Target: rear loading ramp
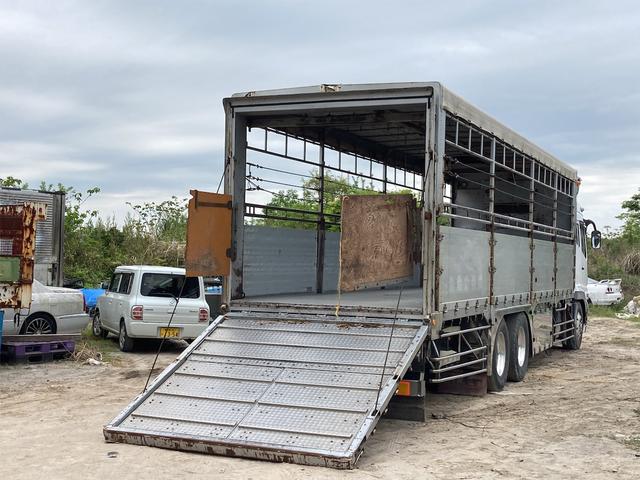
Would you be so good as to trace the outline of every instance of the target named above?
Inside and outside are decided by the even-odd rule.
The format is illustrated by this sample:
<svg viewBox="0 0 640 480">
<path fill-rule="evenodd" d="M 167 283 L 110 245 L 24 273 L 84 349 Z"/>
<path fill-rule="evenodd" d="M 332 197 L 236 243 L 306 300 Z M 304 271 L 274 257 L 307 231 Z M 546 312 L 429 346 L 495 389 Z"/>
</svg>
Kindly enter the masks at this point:
<svg viewBox="0 0 640 480">
<path fill-rule="evenodd" d="M 110 441 L 206 453 L 339 468 L 353 468 L 363 450 L 363 444 L 373 430 L 396 390 L 399 382 L 427 337 L 428 326 L 417 320 L 388 319 L 300 314 L 281 314 L 233 312 L 218 318 L 176 361 L 161 373 L 148 390 L 137 398 L 104 429 L 105 440 Z"/>
</svg>

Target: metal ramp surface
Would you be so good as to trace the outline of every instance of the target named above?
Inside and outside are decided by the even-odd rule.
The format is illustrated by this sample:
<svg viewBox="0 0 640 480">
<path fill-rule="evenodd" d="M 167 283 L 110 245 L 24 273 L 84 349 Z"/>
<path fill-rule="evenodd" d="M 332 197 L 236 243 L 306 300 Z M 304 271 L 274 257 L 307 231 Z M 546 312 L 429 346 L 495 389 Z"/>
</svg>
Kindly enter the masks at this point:
<svg viewBox="0 0 640 480">
<path fill-rule="evenodd" d="M 419 320 L 398 319 L 392 329 L 393 319 L 352 317 L 313 314 L 232 312 L 219 318 L 156 379 L 147 391 L 139 396 L 103 430 L 108 442 L 120 442 L 207 453 L 340 468 L 353 468 L 362 451 L 364 442 L 371 433 L 428 333 L 428 326 Z"/>
</svg>

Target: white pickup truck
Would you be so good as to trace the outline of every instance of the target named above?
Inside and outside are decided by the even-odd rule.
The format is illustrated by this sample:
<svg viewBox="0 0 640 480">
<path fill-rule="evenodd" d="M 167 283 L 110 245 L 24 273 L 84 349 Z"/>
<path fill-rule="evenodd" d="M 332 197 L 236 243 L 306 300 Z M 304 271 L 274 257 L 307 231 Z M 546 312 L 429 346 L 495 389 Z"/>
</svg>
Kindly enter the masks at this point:
<svg viewBox="0 0 640 480">
<path fill-rule="evenodd" d="M 185 277 L 185 270 L 180 268 L 153 266 L 119 266 L 115 270 L 107 290 L 104 295 L 98 298 L 97 305 L 93 318 L 92 326 L 94 335 L 105 337 L 110 333 L 118 335 L 120 350 L 127 352 L 133 350 L 136 338 L 179 338 L 189 341 L 199 336 L 208 325 L 209 315 L 209 308 L 205 300 L 203 277 Z"/>
</svg>

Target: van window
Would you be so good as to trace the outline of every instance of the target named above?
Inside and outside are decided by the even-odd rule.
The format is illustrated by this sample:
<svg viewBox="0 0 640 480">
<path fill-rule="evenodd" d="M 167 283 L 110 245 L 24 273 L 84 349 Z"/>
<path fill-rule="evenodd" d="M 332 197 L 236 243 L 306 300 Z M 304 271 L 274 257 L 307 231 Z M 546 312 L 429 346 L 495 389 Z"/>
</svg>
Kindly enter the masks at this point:
<svg viewBox="0 0 640 480">
<path fill-rule="evenodd" d="M 174 274 L 149 273 L 144 273 L 142 277 L 140 292 L 142 296 L 159 297 L 178 297 L 185 276 Z M 200 298 L 200 286 L 198 277 L 187 277 L 182 293 L 181 298 Z"/>
<path fill-rule="evenodd" d="M 108 290 L 109 291 L 115 293 L 119 292 L 118 291 L 122 276 L 122 273 L 116 273 L 112 276 L 111 281 Z"/>
<path fill-rule="evenodd" d="M 133 273 L 124 273 L 123 272 L 122 277 L 118 291 L 118 293 L 125 294 L 127 295 L 130 294 L 133 277 Z"/>
</svg>

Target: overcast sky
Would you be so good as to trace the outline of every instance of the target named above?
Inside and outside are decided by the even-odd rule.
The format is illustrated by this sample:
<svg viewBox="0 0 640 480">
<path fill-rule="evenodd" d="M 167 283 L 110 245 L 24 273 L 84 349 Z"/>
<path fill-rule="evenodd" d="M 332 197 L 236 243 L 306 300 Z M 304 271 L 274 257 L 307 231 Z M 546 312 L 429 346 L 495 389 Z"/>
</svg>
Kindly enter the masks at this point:
<svg viewBox="0 0 640 480">
<path fill-rule="evenodd" d="M 90 206 L 121 219 L 127 209 L 125 202 L 156 201 L 175 195 L 186 197 L 190 188 L 214 190 L 221 175 L 224 137 L 222 98 L 235 92 L 326 83 L 357 83 L 437 80 L 526 137 L 578 169 L 583 181 L 580 197 L 587 216 L 603 225 L 616 225 L 621 203 L 640 187 L 640 3 L 632 1 L 521 2 L 507 1 L 432 2 L 322 1 L 227 2 L 201 1 L 0 1 L 0 177 L 11 175 L 37 185 L 42 180 L 83 189 L 98 185 L 103 190 Z"/>
</svg>

